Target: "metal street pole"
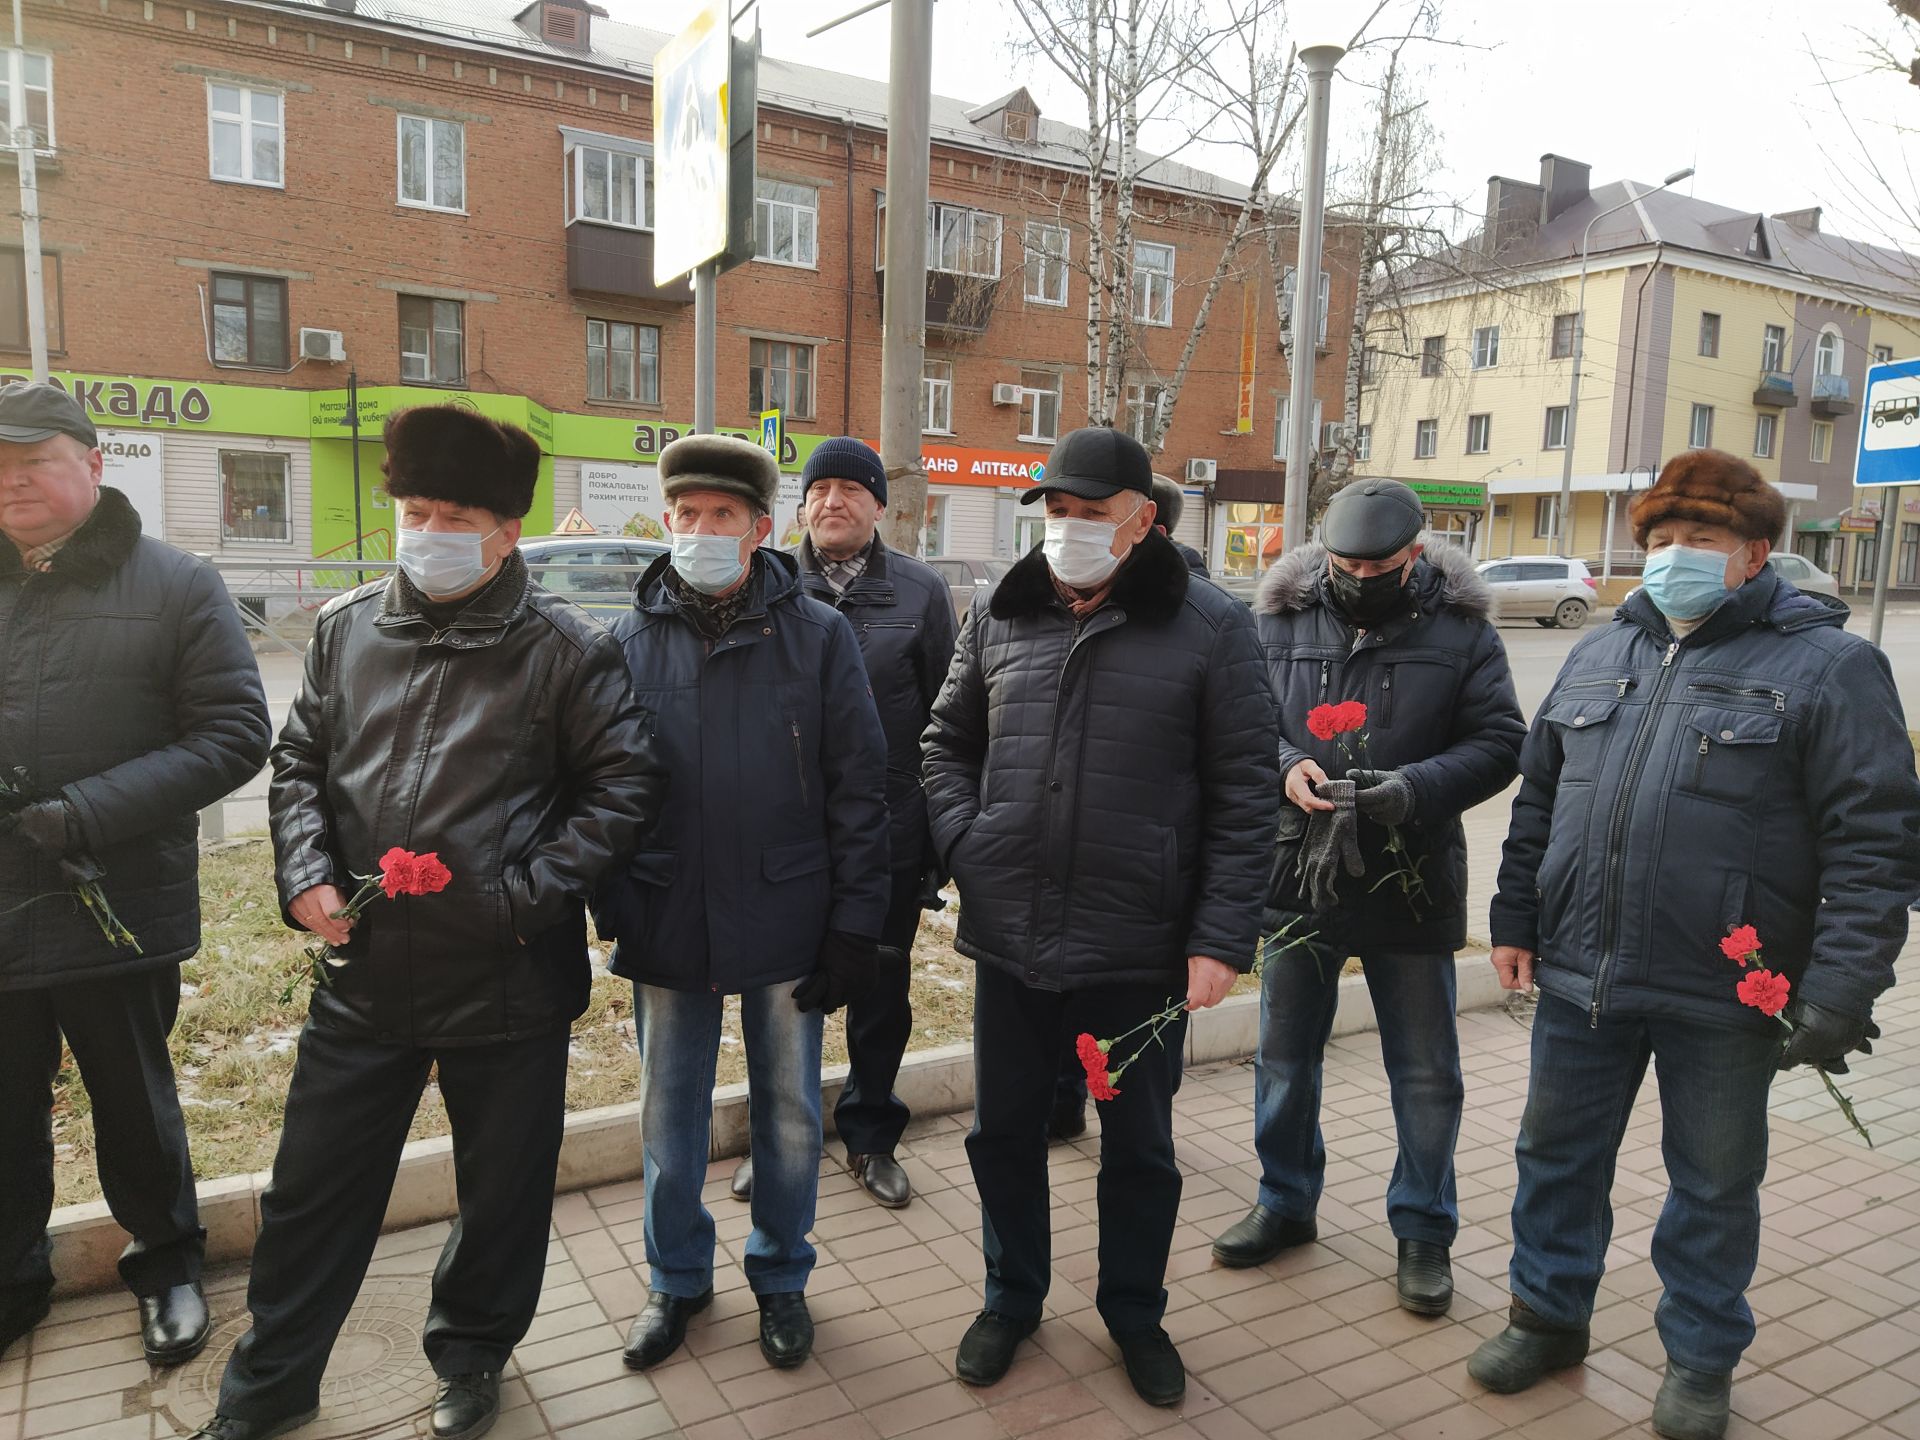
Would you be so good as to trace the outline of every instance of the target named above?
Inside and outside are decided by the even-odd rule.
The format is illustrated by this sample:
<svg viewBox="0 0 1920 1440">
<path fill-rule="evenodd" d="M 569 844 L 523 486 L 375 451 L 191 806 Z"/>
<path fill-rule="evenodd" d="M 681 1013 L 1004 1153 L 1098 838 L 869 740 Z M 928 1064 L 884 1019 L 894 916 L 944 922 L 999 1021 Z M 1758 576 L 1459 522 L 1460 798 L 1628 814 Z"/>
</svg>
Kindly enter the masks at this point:
<svg viewBox="0 0 1920 1440">
<path fill-rule="evenodd" d="M 926 512 L 927 479 L 922 460 L 920 411 L 926 334 L 926 263 L 933 0 L 892 0 L 889 74 L 881 397 L 881 452 L 890 487 L 884 536 L 888 546 L 918 555 Z"/>
<path fill-rule="evenodd" d="M 1872 604 L 1869 637 L 1873 645 L 1880 646 L 1884 624 L 1886 603 L 1897 540 L 1902 487 L 1894 486 L 1884 491 L 1877 544 L 1875 581 Z"/>
<path fill-rule="evenodd" d="M 1317 45 L 1301 51 L 1298 58 L 1307 70 L 1308 87 L 1305 174 L 1299 213 L 1299 238 L 1291 326 L 1293 339 L 1289 398 L 1289 435 L 1284 487 L 1283 546 L 1288 553 L 1305 543 L 1311 448 L 1318 438 L 1312 435 L 1313 390 L 1319 317 L 1319 277 L 1323 247 L 1324 206 L 1331 77 L 1345 49 L 1338 45 Z"/>
<path fill-rule="evenodd" d="M 694 316 L 694 405 L 693 428 L 695 433 L 709 434 L 715 431 L 716 412 L 717 316 L 716 303 L 718 260 L 700 263 L 693 272 Z"/>
<path fill-rule="evenodd" d="M 13 44 L 8 57 L 10 142 L 16 157 L 19 181 L 25 287 L 32 379 L 44 383 L 49 376 L 45 302 L 37 188 L 36 139 L 30 128 L 24 86 L 24 36 L 21 0 L 12 0 Z"/>
<path fill-rule="evenodd" d="M 1587 223 L 1582 235 L 1580 279 L 1575 314 L 1574 345 L 1564 441 L 1563 466 L 1559 499 L 1553 514 L 1550 554 L 1566 554 L 1566 542 L 1570 534 L 1571 487 L 1581 372 L 1584 352 L 1584 299 L 1590 255 L 1590 241 L 1594 226 L 1601 220 L 1693 175 L 1692 167 L 1670 173 L 1659 185 L 1637 195 L 1630 193 L 1628 199 L 1596 215 Z"/>
</svg>

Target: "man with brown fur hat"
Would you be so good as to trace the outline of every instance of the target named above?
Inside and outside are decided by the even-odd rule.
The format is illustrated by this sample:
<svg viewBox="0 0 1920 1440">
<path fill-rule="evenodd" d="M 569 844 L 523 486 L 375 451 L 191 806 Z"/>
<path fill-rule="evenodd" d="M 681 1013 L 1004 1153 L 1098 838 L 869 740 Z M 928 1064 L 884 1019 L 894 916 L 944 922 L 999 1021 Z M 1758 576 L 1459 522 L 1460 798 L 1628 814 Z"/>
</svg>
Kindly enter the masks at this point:
<svg viewBox="0 0 1920 1440">
<path fill-rule="evenodd" d="M 1657 1433 L 1680 1440 L 1715 1440 L 1727 1427 L 1731 1373 L 1756 1332 L 1744 1293 L 1757 1265 L 1769 1087 L 1774 1073 L 1803 1063 L 1841 1074 L 1849 1051 L 1871 1052 L 1873 1001 L 1891 984 L 1920 876 L 1920 783 L 1888 662 L 1878 649 L 1843 629 L 1845 613 L 1799 593 L 1765 562 L 1786 520 L 1781 495 L 1741 458 L 1696 449 L 1673 459 L 1630 510 L 1636 541 L 1648 551 L 1643 582 L 1608 627 L 1577 645 L 1533 722 L 1492 912 L 1493 963 L 1507 989 L 1539 988 L 1528 1099 L 1518 1142 L 1510 1325 L 1474 1353 L 1468 1371 L 1489 1390 L 1512 1393 L 1583 1359 L 1612 1224 L 1609 1195 L 1617 1153 L 1650 1057 L 1656 1062 L 1669 1193 L 1651 1239 L 1651 1258 L 1664 1288 L 1655 1319 L 1669 1362 L 1651 1417 Z M 1785 979 L 1788 997 L 1781 1020 L 1736 991 L 1759 967 Z"/>
<path fill-rule="evenodd" d="M 222 1381 L 218 1413 L 199 1433 L 214 1440 L 266 1440 L 313 1418 L 329 1353 L 366 1274 L 408 1130 L 431 1069 L 449 1114 L 460 1213 L 436 1266 L 422 1346 L 440 1382 L 430 1424 L 435 1440 L 472 1440 L 498 1415 L 499 1374 L 533 1318 L 542 1285 L 562 1124 L 570 1022 L 585 1008 L 590 984 L 583 898 L 659 813 L 665 782 L 617 645 L 589 616 L 533 584 L 515 543 L 534 496 L 540 451 L 525 432 L 452 406 L 418 406 L 387 421 L 385 471 L 399 520 L 397 574 L 339 597 L 323 610 L 307 653 L 304 684 L 274 751 L 270 815 L 284 917 L 333 948 L 342 962 L 311 995 L 247 1292 L 254 1328 L 239 1342 Z M 341 915 L 349 894 L 393 847 L 436 854 L 452 878 L 436 893 L 375 900 L 357 920 Z"/>
</svg>

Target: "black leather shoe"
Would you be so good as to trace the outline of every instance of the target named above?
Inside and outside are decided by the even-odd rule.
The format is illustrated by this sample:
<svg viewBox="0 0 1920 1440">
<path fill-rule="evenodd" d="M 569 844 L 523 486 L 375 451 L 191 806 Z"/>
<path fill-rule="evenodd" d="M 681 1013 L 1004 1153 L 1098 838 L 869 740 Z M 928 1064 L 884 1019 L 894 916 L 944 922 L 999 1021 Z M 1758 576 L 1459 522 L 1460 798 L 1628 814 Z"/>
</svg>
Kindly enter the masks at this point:
<svg viewBox="0 0 1920 1440">
<path fill-rule="evenodd" d="M 760 1310 L 759 1338 L 761 1351 L 769 1364 L 777 1368 L 792 1368 L 801 1365 L 810 1356 L 814 1339 L 814 1327 L 803 1292 L 784 1292 L 757 1296 Z"/>
<path fill-rule="evenodd" d="M 1078 1138 L 1087 1131 L 1086 1104 L 1085 1096 L 1057 1096 L 1050 1117 L 1048 1133 L 1051 1140 L 1060 1141 Z"/>
<path fill-rule="evenodd" d="M 730 1193 L 735 1200 L 743 1202 L 751 1201 L 753 1181 L 753 1169 L 752 1158 L 750 1154 L 740 1161 L 733 1174 L 730 1184 Z"/>
<path fill-rule="evenodd" d="M 980 1312 L 963 1337 L 956 1352 L 955 1369 L 957 1376 L 967 1383 L 978 1386 L 992 1385 L 1005 1378 L 1020 1342 L 1034 1333 L 1038 1326 L 1038 1318 L 1018 1319 L 989 1309 Z"/>
<path fill-rule="evenodd" d="M 1534 1385 L 1549 1372 L 1576 1366 L 1585 1359 L 1590 1344 L 1587 1328 L 1568 1329 L 1551 1325 L 1517 1299 L 1511 1303 L 1508 1328 L 1483 1342 L 1468 1360 L 1468 1374 L 1486 1389 L 1501 1394 L 1517 1393 Z"/>
<path fill-rule="evenodd" d="M 139 1298 L 143 1350 L 148 1361 L 155 1366 L 178 1366 L 193 1358 L 203 1349 L 211 1333 L 212 1321 L 201 1287 L 197 1282 L 173 1287 L 158 1294 Z"/>
<path fill-rule="evenodd" d="M 18 1297 L 0 1308 L 0 1360 L 12 1345 L 27 1336 L 50 1312 L 50 1300 L 46 1294 L 27 1297 Z"/>
<path fill-rule="evenodd" d="M 911 1198 L 910 1181 L 902 1168 L 891 1154 L 848 1154 L 848 1169 L 883 1207 L 894 1209 L 906 1208 Z"/>
<path fill-rule="evenodd" d="M 1177 1405 L 1185 1398 L 1186 1374 L 1177 1350 L 1163 1329 L 1156 1327 L 1150 1330 L 1112 1335 L 1119 1348 L 1128 1377 L 1139 1397 L 1148 1404 L 1161 1407 Z"/>
<path fill-rule="evenodd" d="M 1691 1369 L 1669 1359 L 1664 1380 L 1657 1394 L 1651 1422 L 1656 1433 L 1670 1440 L 1721 1440 L 1729 1423 L 1731 1374 L 1707 1372 Z"/>
<path fill-rule="evenodd" d="M 1432 1242 L 1403 1238 L 1398 1241 L 1397 1287 L 1401 1308 L 1415 1314 L 1429 1316 L 1444 1315 L 1450 1307 L 1453 1295 L 1449 1248 Z"/>
<path fill-rule="evenodd" d="M 498 1417 L 500 1404 L 498 1375 L 492 1372 L 477 1372 L 440 1378 L 431 1418 L 432 1440 L 473 1440 L 490 1430 Z"/>
<path fill-rule="evenodd" d="M 1314 1242 L 1317 1238 L 1317 1227 L 1314 1219 L 1297 1220 L 1286 1217 L 1257 1203 L 1249 1213 L 1215 1240 L 1212 1247 L 1213 1257 L 1228 1268 L 1248 1268 L 1265 1263 L 1287 1249 Z"/>
<path fill-rule="evenodd" d="M 675 1352 L 683 1343 L 690 1318 L 708 1307 L 714 1296 L 710 1286 L 704 1293 L 693 1297 L 679 1297 L 661 1293 L 651 1294 L 646 1305 L 632 1324 L 623 1353 L 623 1363 L 630 1369 L 645 1370 L 659 1363 Z"/>
<path fill-rule="evenodd" d="M 319 1412 L 316 1408 L 292 1416 L 269 1420 L 246 1419 L 218 1413 L 194 1432 L 190 1440 L 273 1440 L 303 1426 L 316 1418 Z"/>
</svg>

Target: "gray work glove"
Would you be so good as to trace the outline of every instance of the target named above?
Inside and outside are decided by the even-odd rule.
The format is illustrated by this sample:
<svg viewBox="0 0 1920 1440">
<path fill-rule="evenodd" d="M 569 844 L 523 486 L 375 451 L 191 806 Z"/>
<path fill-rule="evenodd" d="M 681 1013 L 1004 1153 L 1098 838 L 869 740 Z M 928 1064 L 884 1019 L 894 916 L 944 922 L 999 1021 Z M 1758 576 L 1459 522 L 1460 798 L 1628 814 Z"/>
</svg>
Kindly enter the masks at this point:
<svg viewBox="0 0 1920 1440">
<path fill-rule="evenodd" d="M 1792 1033 L 1784 1043 L 1776 1067 L 1783 1071 L 1807 1063 L 1832 1074 L 1849 1074 L 1845 1056 L 1851 1051 L 1872 1055 L 1872 1040 L 1880 1037 L 1881 1031 L 1868 1017 L 1854 1016 L 1797 999 L 1786 1008 L 1785 1017 L 1793 1026 Z"/>
<path fill-rule="evenodd" d="M 1360 815 L 1383 825 L 1399 825 L 1408 820 L 1414 810 L 1415 796 L 1410 781 L 1398 770 L 1349 769 L 1347 778 L 1356 788 L 1356 807 Z"/>
<path fill-rule="evenodd" d="M 1356 787 L 1353 781 L 1325 781 L 1315 786 L 1316 794 L 1334 804 L 1334 810 L 1311 812 L 1299 859 L 1302 892 L 1315 914 L 1325 914 L 1338 907 L 1337 874 L 1343 866 L 1348 875 L 1358 878 L 1364 874 L 1364 864 L 1358 842 Z"/>
</svg>

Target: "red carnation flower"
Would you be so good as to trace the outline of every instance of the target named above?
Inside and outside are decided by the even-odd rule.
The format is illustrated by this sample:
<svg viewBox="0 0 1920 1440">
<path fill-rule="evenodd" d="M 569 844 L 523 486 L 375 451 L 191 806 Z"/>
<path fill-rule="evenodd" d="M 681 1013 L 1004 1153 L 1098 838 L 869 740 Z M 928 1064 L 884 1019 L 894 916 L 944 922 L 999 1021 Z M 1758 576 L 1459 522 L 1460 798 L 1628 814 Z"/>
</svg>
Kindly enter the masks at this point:
<svg viewBox="0 0 1920 1440">
<path fill-rule="evenodd" d="M 1082 1032 L 1076 1039 L 1076 1053 L 1085 1072 L 1089 1094 L 1096 1100 L 1111 1100 L 1120 1093 L 1112 1085 L 1108 1072 L 1105 1046 L 1089 1033 Z"/>
<path fill-rule="evenodd" d="M 1757 957 L 1762 945 L 1756 928 L 1748 923 L 1733 929 L 1721 943 L 1722 952 L 1727 957 L 1744 966 Z"/>
<path fill-rule="evenodd" d="M 379 866 L 381 872 L 380 887 L 390 899 L 403 895 L 416 896 L 435 893 L 445 888 L 451 879 L 451 872 L 439 860 L 436 851 L 420 855 L 395 846 L 380 859 Z"/>
<path fill-rule="evenodd" d="M 1778 1016 L 1788 1002 L 1791 983 L 1786 977 L 1757 967 L 1744 976 L 1737 987 L 1737 995 L 1741 1002 L 1759 1010 L 1768 1017 Z"/>
<path fill-rule="evenodd" d="M 1356 701 L 1344 701 L 1337 704 L 1324 704 L 1313 708 L 1307 715 L 1307 728 L 1318 740 L 1327 741 L 1340 735 L 1361 729 L 1366 724 L 1367 708 L 1364 703 Z"/>
</svg>

